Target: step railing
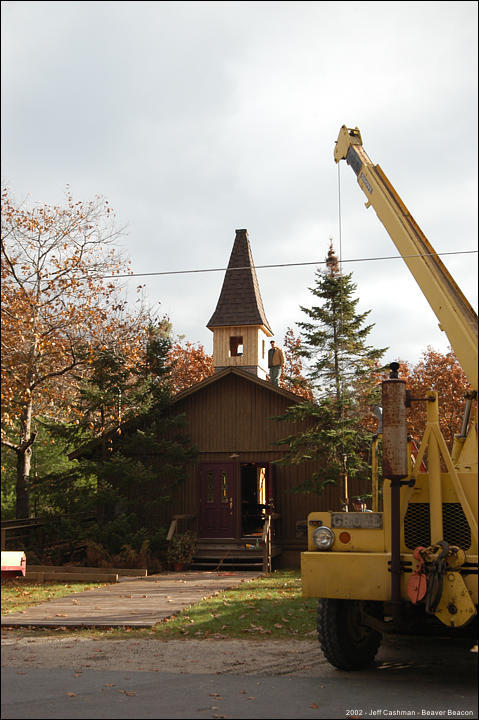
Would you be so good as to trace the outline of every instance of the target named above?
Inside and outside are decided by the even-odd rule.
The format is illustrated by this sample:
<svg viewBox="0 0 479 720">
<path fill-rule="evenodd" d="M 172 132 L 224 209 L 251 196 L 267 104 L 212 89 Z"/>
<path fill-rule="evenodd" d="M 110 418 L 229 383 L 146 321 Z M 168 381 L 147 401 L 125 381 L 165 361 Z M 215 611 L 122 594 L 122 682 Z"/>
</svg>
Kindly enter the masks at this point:
<svg viewBox="0 0 479 720">
<path fill-rule="evenodd" d="M 258 549 L 254 556 L 258 558 L 258 564 L 261 562 L 263 573 L 272 573 L 273 539 L 273 521 L 279 518 L 279 514 L 273 512 L 266 514 L 264 521 L 261 538 L 258 537 L 256 541 Z M 169 544 L 177 531 L 179 521 L 185 521 L 187 525 L 191 520 L 196 520 L 197 516 L 193 514 L 181 514 L 177 515 L 173 515 L 166 538 Z M 219 550 L 218 559 L 218 563 L 214 570 L 218 571 L 230 555 L 235 553 L 235 547 L 225 547 Z M 237 541 L 237 544 L 244 547 L 244 542 Z M 201 547 L 201 539 L 197 542 Z M 217 539 L 220 544 L 222 539 Z"/>
<path fill-rule="evenodd" d="M 263 572 L 268 573 L 272 573 L 272 522 L 280 516 L 276 513 L 270 513 L 266 515 L 262 533 L 263 555 Z"/>
<path fill-rule="evenodd" d="M 170 542 L 177 530 L 178 525 L 178 521 L 185 520 L 188 524 L 188 521 L 196 519 L 196 515 L 192 514 L 176 514 L 178 515 L 173 515 L 168 532 L 166 538 L 167 542 Z"/>
</svg>

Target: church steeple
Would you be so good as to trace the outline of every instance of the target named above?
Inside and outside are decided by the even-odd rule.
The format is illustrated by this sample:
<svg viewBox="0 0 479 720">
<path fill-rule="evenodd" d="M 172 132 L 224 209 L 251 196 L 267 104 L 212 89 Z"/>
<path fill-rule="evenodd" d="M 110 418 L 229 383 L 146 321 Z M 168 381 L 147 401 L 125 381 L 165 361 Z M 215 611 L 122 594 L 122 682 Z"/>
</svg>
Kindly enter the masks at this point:
<svg viewBox="0 0 479 720">
<path fill-rule="evenodd" d="M 249 242 L 247 229 L 238 229 L 217 306 L 207 326 L 213 333 L 214 344 L 213 359 L 216 370 L 231 366 L 242 367 L 265 380 L 267 371 L 267 356 L 266 339 L 273 334 L 265 314 Z"/>
</svg>

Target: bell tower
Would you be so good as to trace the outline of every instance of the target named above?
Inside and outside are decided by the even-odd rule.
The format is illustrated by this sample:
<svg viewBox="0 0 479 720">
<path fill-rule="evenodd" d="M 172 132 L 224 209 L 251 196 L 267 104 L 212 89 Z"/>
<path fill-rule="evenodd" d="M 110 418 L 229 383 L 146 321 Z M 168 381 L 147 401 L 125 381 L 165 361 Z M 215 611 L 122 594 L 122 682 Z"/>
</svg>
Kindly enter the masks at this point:
<svg viewBox="0 0 479 720">
<path fill-rule="evenodd" d="M 238 229 L 216 309 L 207 325 L 213 333 L 213 360 L 216 372 L 227 367 L 237 367 L 248 371 L 262 379 L 266 379 L 268 368 L 267 358 L 268 354 L 267 339 L 273 335 L 272 331 L 266 318 L 246 229 Z"/>
</svg>

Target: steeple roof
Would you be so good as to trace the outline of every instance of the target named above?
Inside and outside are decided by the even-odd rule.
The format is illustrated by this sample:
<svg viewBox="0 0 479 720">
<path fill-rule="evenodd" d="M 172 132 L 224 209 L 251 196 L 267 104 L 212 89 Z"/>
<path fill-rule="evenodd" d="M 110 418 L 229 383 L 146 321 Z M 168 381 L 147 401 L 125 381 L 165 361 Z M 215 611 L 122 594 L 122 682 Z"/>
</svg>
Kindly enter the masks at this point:
<svg viewBox="0 0 479 720">
<path fill-rule="evenodd" d="M 263 326 L 272 334 L 264 309 L 251 251 L 247 229 L 237 229 L 234 243 L 219 299 L 216 309 L 207 325 L 208 328 L 227 326 L 233 326 L 256 325 Z"/>
</svg>

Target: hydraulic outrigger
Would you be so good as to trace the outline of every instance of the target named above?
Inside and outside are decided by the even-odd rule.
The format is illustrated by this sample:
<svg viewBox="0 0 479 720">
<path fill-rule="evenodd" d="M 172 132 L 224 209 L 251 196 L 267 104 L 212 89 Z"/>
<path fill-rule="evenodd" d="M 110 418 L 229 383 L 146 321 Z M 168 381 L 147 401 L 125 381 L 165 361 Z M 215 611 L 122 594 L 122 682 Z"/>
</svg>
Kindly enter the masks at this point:
<svg viewBox="0 0 479 720">
<path fill-rule="evenodd" d="M 308 518 L 308 551 L 302 554 L 303 596 L 318 597 L 318 634 L 325 655 L 332 664 L 344 669 L 356 669 L 371 663 L 381 642 L 381 631 L 400 631 L 414 626 L 416 631 L 433 616 L 450 628 L 464 627 L 477 615 L 478 532 L 477 524 L 477 417 L 472 418 L 472 410 L 477 394 L 477 316 L 380 167 L 373 164 L 364 150 L 359 130 L 342 126 L 334 152 L 335 162 L 345 159 L 352 168 L 367 199 L 366 207 L 373 207 L 436 315 L 473 389 L 467 394 L 461 432 L 456 436 L 451 454 L 440 431 L 437 392 L 428 392 L 422 400 L 427 404 L 427 425 L 415 459 L 412 463 L 407 433 L 407 408 L 413 401 L 398 373 L 399 366 L 392 362 L 390 378 L 382 383 L 382 444 L 383 512 L 361 513 L 333 512 L 312 512 Z"/>
</svg>

